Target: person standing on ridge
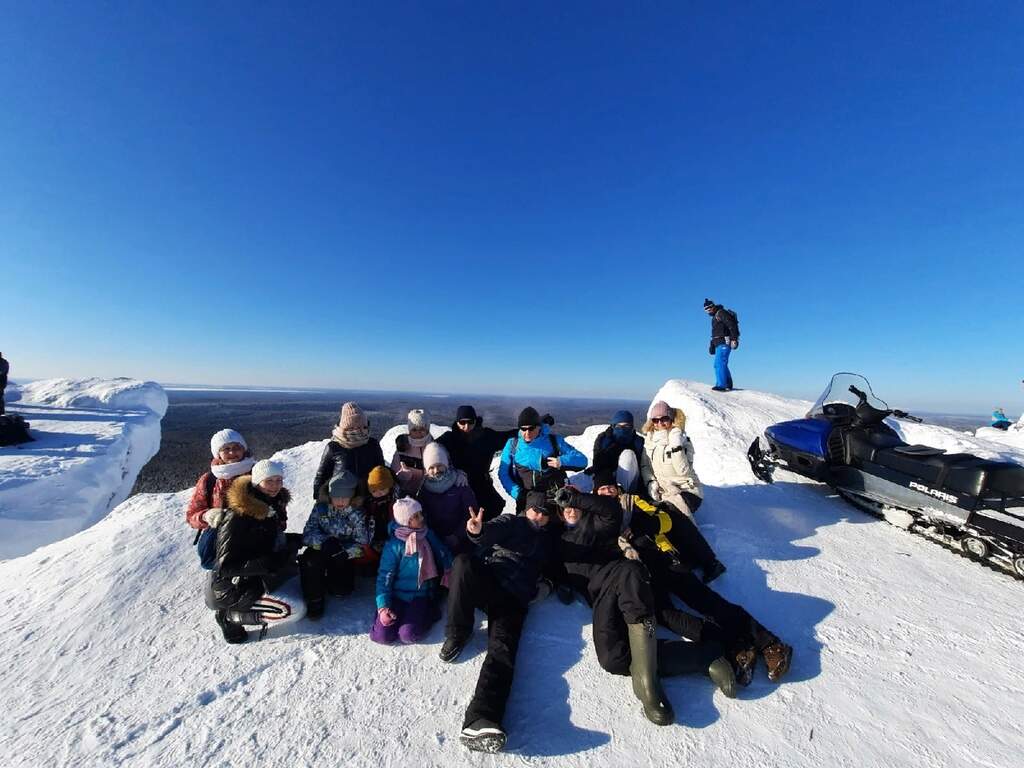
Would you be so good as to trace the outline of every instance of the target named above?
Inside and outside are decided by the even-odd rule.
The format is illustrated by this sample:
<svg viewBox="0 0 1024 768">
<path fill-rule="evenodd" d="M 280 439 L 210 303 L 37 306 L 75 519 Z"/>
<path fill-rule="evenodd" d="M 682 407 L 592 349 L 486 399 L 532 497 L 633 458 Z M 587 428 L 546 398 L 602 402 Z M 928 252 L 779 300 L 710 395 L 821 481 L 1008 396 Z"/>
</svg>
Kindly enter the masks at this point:
<svg viewBox="0 0 1024 768">
<path fill-rule="evenodd" d="M 736 313 L 706 298 L 704 302 L 704 310 L 711 318 L 711 338 L 709 346 L 709 353 L 715 357 L 715 371 L 716 383 L 712 390 L 722 392 L 730 391 L 734 388 L 732 377 L 728 367 L 728 362 L 731 351 L 738 348 L 740 332 Z"/>
<path fill-rule="evenodd" d="M 2 353 L 0 353 L 0 415 L 5 415 L 4 392 L 8 381 L 9 365 L 8 361 L 2 357 Z"/>
</svg>

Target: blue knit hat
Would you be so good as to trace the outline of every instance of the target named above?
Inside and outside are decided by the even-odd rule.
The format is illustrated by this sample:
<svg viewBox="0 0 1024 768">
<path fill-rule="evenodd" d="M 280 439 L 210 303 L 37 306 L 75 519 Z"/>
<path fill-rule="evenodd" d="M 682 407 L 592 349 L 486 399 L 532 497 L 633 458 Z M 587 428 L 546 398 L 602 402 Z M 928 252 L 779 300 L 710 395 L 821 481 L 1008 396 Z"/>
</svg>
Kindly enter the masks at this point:
<svg viewBox="0 0 1024 768">
<path fill-rule="evenodd" d="M 614 413 L 611 422 L 612 425 L 616 425 L 622 423 L 627 423 L 634 426 L 634 418 L 632 413 L 627 410 L 619 410 Z"/>
</svg>

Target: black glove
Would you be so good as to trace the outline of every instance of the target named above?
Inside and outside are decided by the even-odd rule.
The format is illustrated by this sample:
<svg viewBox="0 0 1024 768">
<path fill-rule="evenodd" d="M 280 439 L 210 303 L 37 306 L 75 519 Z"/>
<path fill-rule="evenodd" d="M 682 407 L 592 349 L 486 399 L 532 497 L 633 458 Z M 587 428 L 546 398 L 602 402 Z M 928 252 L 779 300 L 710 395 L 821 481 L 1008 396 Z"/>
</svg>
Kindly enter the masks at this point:
<svg viewBox="0 0 1024 768">
<path fill-rule="evenodd" d="M 541 423 L 550 426 L 554 426 L 555 422 L 554 417 L 549 413 L 545 413 L 541 419 Z"/>
<path fill-rule="evenodd" d="M 563 508 L 575 506 L 575 493 L 571 488 L 564 486 L 554 492 L 552 499 L 559 507 Z"/>
</svg>

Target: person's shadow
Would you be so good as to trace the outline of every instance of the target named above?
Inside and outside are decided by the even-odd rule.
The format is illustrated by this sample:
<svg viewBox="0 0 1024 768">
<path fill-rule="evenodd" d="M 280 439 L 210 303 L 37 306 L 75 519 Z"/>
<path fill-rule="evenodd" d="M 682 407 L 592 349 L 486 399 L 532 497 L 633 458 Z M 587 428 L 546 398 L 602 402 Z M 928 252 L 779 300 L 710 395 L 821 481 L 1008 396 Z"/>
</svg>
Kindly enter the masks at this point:
<svg viewBox="0 0 1024 768">
<path fill-rule="evenodd" d="M 576 726 L 571 722 L 570 689 L 564 674 L 582 659 L 584 647 L 589 640 L 590 610 L 578 600 L 571 606 L 565 606 L 552 597 L 530 607 L 517 657 L 514 682 L 503 725 L 508 735 L 506 751 L 529 757 L 543 757 L 576 754 L 603 746 L 611 740 L 609 734 Z M 603 676 L 608 675 L 597 666 L 593 673 Z"/>
</svg>

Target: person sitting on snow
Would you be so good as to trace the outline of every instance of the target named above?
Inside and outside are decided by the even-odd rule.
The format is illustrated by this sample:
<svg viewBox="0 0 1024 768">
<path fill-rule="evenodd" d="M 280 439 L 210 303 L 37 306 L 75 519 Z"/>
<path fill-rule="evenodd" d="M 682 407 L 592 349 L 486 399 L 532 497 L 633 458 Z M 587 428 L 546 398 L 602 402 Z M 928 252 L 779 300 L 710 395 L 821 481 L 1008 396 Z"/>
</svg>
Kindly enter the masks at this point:
<svg viewBox="0 0 1024 768">
<path fill-rule="evenodd" d="M 641 467 L 645 464 L 649 465 L 649 458 L 644 449 L 645 439 L 635 431 L 633 413 L 627 410 L 619 410 L 613 416 L 610 426 L 596 437 L 594 444 L 592 465 L 586 472 L 592 475 L 608 471 L 615 472 L 618 484 L 631 494 L 646 494 L 646 487 L 643 478 L 645 472 Z M 651 471 L 648 465 L 646 474 L 651 477 Z"/>
<path fill-rule="evenodd" d="M 684 514 L 692 518 L 703 501 L 703 491 L 701 483 L 693 467 L 694 450 L 691 442 L 685 431 L 686 418 L 681 408 L 672 408 L 663 401 L 657 401 L 651 407 L 643 430 L 646 438 L 644 448 L 648 461 L 640 466 L 649 497 L 655 501 L 667 501 Z"/>
<path fill-rule="evenodd" d="M 437 600 L 437 587 L 443 575 L 452 566 L 452 554 L 440 539 L 427 528 L 419 502 L 411 498 L 401 498 L 394 503 L 394 522 L 390 524 L 390 536 L 382 551 L 376 586 L 377 615 L 370 633 L 371 641 L 390 645 L 397 640 L 404 644 L 418 643 L 441 616 Z"/>
<path fill-rule="evenodd" d="M 378 441 L 370 436 L 369 420 L 356 402 L 347 402 L 342 405 L 338 424 L 333 428 L 330 440 L 325 447 L 314 479 L 313 500 L 317 501 L 321 489 L 338 470 L 345 469 L 355 474 L 360 482 L 357 497 L 364 497 L 366 489 L 365 485 L 370 471 L 376 466 L 385 464 L 381 447 Z"/>
<path fill-rule="evenodd" d="M 1010 421 L 1006 416 L 1002 408 L 997 406 L 992 413 L 992 420 L 991 427 L 1002 430 L 1008 430 L 1011 425 Z"/>
<path fill-rule="evenodd" d="M 424 480 L 423 451 L 424 447 L 433 440 L 429 430 L 429 420 L 424 409 L 414 409 L 409 411 L 407 419 L 407 434 L 398 435 L 396 442 L 396 450 L 391 463 L 391 469 L 395 476 L 404 495 L 416 495 L 419 491 Z"/>
<path fill-rule="evenodd" d="M 555 421 L 548 415 L 542 420 L 537 410 L 532 407 L 525 407 L 520 413 L 517 422 L 519 434 L 509 439 L 502 452 L 499 469 L 499 478 L 507 493 L 516 500 L 516 510 L 522 512 L 525 508 L 526 494 L 534 489 L 543 492 L 565 485 L 568 470 L 583 470 L 587 465 L 586 456 L 548 429 Z"/>
<path fill-rule="evenodd" d="M 272 591 L 294 575 L 295 550 L 286 537 L 280 523 L 291 496 L 284 486 L 284 466 L 277 462 L 263 460 L 255 463 L 250 474 L 235 477 L 226 493 L 226 507 L 216 529 L 216 561 L 206 591 L 207 606 L 215 610 L 215 618 L 227 643 L 241 643 L 247 639 L 245 624 L 267 626 L 256 603 L 263 595 Z"/>
<path fill-rule="evenodd" d="M 356 566 L 377 560 L 370 547 L 371 539 L 364 510 L 353 502 L 359 483 L 357 475 L 342 468 L 321 489 L 318 501 L 307 519 L 303 533 L 303 543 L 307 546 L 299 561 L 303 596 L 307 604 L 307 616 L 315 620 L 323 615 L 326 593 L 343 597 L 353 591 Z"/>
<path fill-rule="evenodd" d="M 735 674 L 720 641 L 704 639 L 694 642 L 655 640 L 655 600 L 648 572 L 635 549 L 621 536 L 624 511 L 615 497 L 581 493 L 567 485 L 553 495 L 564 523 L 560 549 L 569 584 L 582 595 L 591 608 L 594 646 L 600 666 L 611 674 L 632 676 L 633 692 L 642 704 L 645 716 L 656 725 L 668 725 L 674 721 L 673 710 L 661 687 L 660 677 L 698 673 L 708 674 L 729 698 L 736 696 Z"/>
<path fill-rule="evenodd" d="M 417 498 L 422 506 L 424 518 L 429 528 L 456 554 L 472 550 L 466 535 L 466 524 L 470 508 L 478 507 L 476 498 L 463 473 L 451 466 L 450 459 L 445 448 L 438 443 L 430 443 L 423 450 L 423 462 L 426 468 L 424 480 Z"/>
<path fill-rule="evenodd" d="M 484 523 L 484 510 L 472 510 L 466 525 L 468 537 L 477 546 L 474 555 L 461 554 L 455 558 L 449 580 L 448 617 L 445 640 L 439 654 L 442 662 L 453 663 L 461 653 L 473 632 L 475 609 L 482 609 L 488 616 L 487 652 L 481 667 L 474 695 L 465 713 L 460 739 L 469 749 L 494 753 L 504 747 L 506 736 L 502 722 L 513 679 L 517 650 L 530 603 L 535 597 L 541 572 L 549 561 L 556 557 L 557 534 L 552 534 L 550 522 L 555 513 L 543 492 L 528 493 L 523 515 L 502 514 Z"/>
</svg>

